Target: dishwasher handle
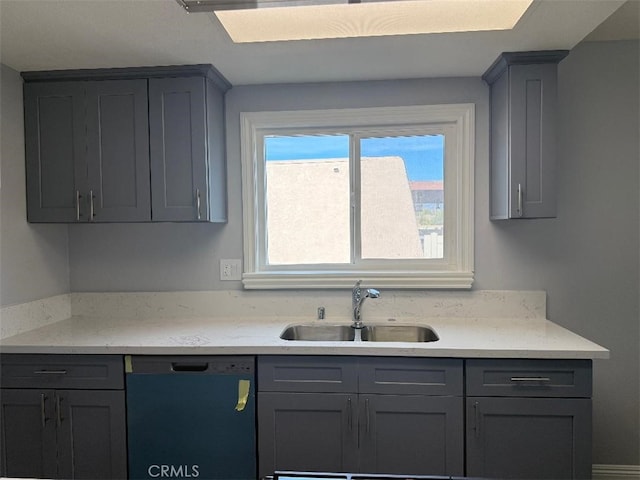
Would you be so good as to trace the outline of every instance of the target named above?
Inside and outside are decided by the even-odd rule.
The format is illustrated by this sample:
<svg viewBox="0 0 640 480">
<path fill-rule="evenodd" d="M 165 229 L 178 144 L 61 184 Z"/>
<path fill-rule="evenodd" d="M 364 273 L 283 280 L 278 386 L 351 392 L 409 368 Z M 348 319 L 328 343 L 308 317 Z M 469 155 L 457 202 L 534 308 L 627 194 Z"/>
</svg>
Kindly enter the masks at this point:
<svg viewBox="0 0 640 480">
<path fill-rule="evenodd" d="M 178 373 L 181 372 L 195 373 L 200 372 L 206 372 L 209 368 L 209 363 L 205 362 L 206 363 L 195 363 L 171 362 L 171 370 Z"/>
</svg>

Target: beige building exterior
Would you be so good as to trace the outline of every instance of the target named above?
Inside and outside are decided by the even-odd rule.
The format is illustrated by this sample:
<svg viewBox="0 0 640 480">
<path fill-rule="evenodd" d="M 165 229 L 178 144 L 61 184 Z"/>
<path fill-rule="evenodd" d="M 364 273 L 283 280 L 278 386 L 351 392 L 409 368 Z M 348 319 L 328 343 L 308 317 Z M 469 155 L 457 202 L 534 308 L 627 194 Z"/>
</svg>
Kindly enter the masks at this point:
<svg viewBox="0 0 640 480">
<path fill-rule="evenodd" d="M 267 200 L 268 260 L 270 264 L 350 263 L 350 209 L 349 164 L 346 158 L 331 159 L 275 161 L 267 162 Z M 397 156 L 383 157 L 364 157 L 361 161 L 361 205 L 362 257 L 366 259 L 399 259 L 424 258 L 422 250 L 410 187 L 402 158 Z"/>
</svg>

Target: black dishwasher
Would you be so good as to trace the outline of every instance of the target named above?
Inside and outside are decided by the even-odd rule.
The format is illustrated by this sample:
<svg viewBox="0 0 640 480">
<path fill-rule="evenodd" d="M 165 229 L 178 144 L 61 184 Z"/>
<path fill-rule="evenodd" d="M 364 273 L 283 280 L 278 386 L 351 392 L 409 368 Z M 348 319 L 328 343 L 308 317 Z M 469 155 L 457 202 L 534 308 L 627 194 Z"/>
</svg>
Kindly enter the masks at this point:
<svg viewBox="0 0 640 480">
<path fill-rule="evenodd" d="M 132 356 L 126 358 L 126 375 L 129 457 L 129 478 L 135 480 L 165 478 L 198 478 L 210 480 L 252 480 L 256 478 L 256 466 L 254 357 L 200 356 Z"/>
</svg>

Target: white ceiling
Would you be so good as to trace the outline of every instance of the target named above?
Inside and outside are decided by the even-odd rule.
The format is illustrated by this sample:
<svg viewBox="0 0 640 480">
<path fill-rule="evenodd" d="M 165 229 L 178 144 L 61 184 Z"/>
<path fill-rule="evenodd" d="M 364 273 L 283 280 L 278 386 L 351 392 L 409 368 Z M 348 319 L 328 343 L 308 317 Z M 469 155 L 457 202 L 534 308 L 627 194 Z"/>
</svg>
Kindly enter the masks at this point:
<svg viewBox="0 0 640 480">
<path fill-rule="evenodd" d="M 501 52 L 573 48 L 622 5 L 625 0 L 537 0 L 512 31 L 396 36 L 240 44 L 233 44 L 214 16 L 206 13 L 187 14 L 174 0 L 0 0 L 0 61 L 18 71 L 211 63 L 234 85 L 274 83 L 360 80 L 481 75 Z M 640 0 L 630 0 L 632 15 L 636 16 L 630 23 L 637 33 L 637 6 Z"/>
</svg>

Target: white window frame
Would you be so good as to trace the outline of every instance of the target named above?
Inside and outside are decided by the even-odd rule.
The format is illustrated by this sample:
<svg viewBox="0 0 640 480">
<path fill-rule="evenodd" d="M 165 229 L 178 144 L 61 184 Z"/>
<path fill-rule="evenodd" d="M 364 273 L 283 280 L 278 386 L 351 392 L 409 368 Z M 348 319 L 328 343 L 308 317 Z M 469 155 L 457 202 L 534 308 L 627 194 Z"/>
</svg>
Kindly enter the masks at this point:
<svg viewBox="0 0 640 480">
<path fill-rule="evenodd" d="M 474 132 L 475 108 L 473 104 L 433 105 L 320 110 L 245 112 L 240 113 L 243 211 L 244 268 L 242 279 L 245 289 L 273 289 L 340 288 L 351 287 L 358 279 L 380 288 L 419 289 L 470 289 L 473 282 L 474 254 Z M 424 132 L 446 131 L 444 188 L 445 200 L 445 259 L 391 260 L 368 260 L 346 265 L 266 265 L 266 226 L 264 136 L 308 129 L 311 134 L 320 131 L 362 132 L 385 131 L 385 127 L 405 129 L 415 133 L 417 128 Z"/>
</svg>

